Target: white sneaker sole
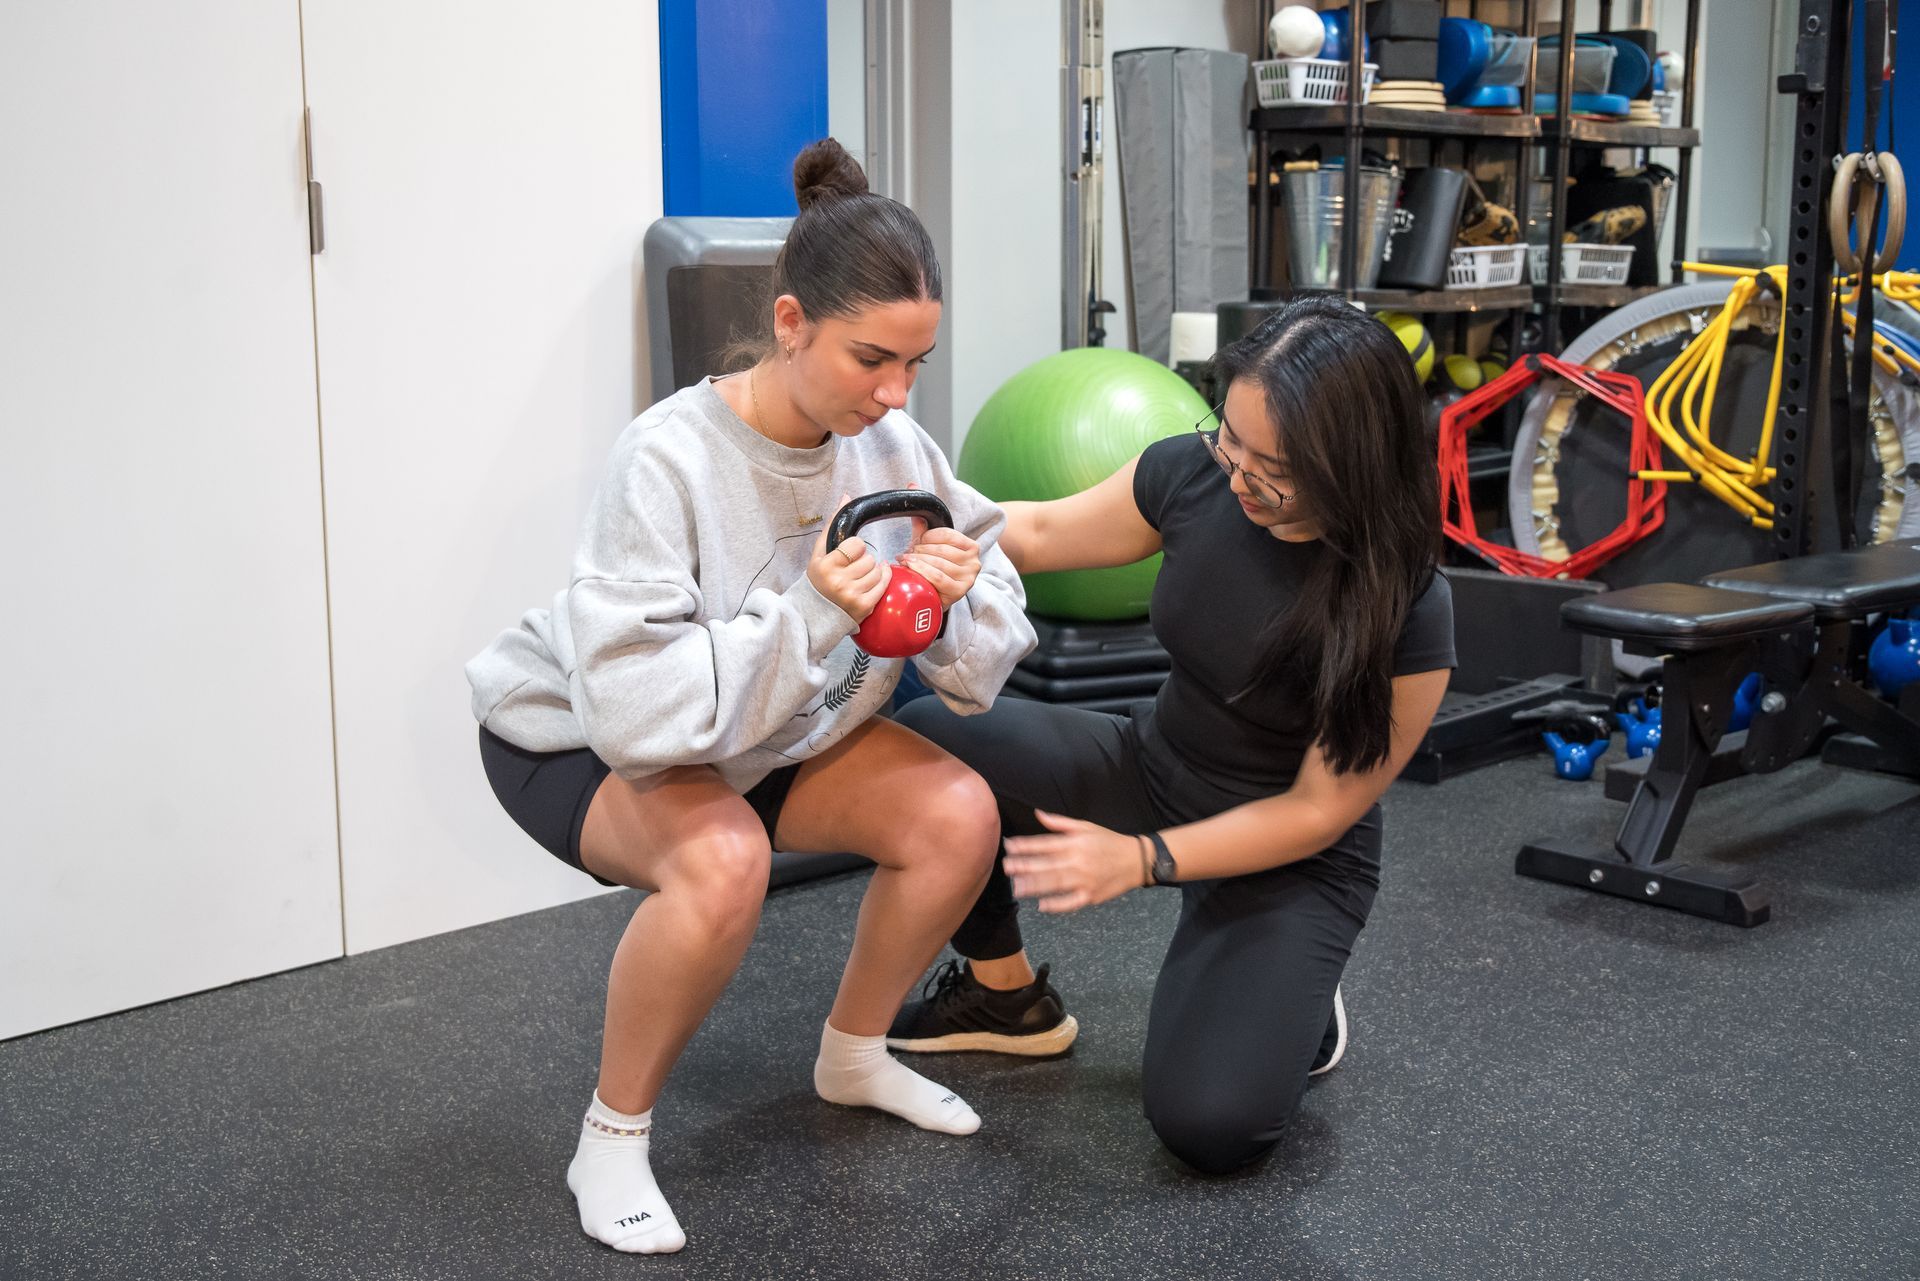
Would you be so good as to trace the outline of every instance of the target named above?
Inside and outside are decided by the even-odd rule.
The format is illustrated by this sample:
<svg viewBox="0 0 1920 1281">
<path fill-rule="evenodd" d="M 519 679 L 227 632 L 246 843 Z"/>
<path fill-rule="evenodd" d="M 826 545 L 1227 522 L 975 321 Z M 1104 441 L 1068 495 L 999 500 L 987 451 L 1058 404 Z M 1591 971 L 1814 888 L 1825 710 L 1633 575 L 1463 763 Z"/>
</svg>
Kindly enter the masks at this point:
<svg viewBox="0 0 1920 1281">
<path fill-rule="evenodd" d="M 1073 1015 L 1067 1015 L 1059 1025 L 1043 1033 L 1016 1035 L 981 1032 L 954 1033 L 938 1037 L 909 1039 L 888 1037 L 888 1048 L 907 1052 L 922 1053 L 977 1051 L 1029 1057 L 1048 1057 L 1065 1052 L 1077 1039 L 1078 1025 Z"/>
<path fill-rule="evenodd" d="M 1340 990 L 1337 985 L 1334 1000 L 1334 1019 L 1336 1027 L 1336 1043 L 1331 1057 L 1325 1064 L 1312 1068 L 1309 1073 L 1310 1077 L 1323 1075 L 1334 1069 L 1340 1062 L 1344 1055 L 1348 1042 L 1348 1021 Z"/>
</svg>

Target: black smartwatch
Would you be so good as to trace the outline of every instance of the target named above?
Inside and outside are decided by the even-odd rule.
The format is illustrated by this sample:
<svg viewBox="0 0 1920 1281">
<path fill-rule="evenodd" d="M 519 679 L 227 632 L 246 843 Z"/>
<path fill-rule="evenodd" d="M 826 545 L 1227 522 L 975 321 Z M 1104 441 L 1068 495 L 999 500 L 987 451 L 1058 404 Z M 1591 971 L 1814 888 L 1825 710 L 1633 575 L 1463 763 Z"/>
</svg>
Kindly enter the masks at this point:
<svg viewBox="0 0 1920 1281">
<path fill-rule="evenodd" d="M 1170 886 L 1178 884 L 1178 869 L 1177 864 L 1162 836 L 1157 832 L 1150 832 L 1145 835 L 1151 843 L 1154 851 L 1151 867 L 1152 884 L 1162 886 Z"/>
</svg>

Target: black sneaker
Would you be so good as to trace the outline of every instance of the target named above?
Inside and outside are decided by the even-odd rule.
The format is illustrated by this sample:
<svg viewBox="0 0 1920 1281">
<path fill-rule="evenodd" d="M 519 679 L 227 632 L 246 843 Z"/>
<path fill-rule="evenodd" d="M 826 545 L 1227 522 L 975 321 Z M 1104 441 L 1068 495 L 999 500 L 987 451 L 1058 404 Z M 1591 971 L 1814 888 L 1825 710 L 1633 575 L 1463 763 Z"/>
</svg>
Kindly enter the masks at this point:
<svg viewBox="0 0 1920 1281">
<path fill-rule="evenodd" d="M 1324 1074 L 1336 1067 L 1344 1055 L 1348 1042 L 1348 1023 L 1343 1000 L 1338 986 L 1336 986 L 1333 1014 L 1309 1073 L 1310 1077 Z"/>
<path fill-rule="evenodd" d="M 997 991 L 978 983 L 962 960 L 949 960 L 933 972 L 922 989 L 922 998 L 904 1005 L 886 1038 L 890 1048 L 912 1052 L 983 1051 L 1034 1057 L 1053 1056 L 1067 1051 L 1077 1036 L 1078 1025 L 1048 982 L 1049 965 L 1039 966 L 1034 983 L 1011 991 Z"/>
</svg>

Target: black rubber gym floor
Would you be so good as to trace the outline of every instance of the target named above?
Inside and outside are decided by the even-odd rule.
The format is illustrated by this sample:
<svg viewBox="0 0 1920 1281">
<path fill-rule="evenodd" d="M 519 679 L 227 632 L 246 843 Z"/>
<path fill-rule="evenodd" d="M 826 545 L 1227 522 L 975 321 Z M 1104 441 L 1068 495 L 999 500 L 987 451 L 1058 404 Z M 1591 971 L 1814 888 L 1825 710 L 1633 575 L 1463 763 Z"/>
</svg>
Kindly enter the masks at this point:
<svg viewBox="0 0 1920 1281">
<path fill-rule="evenodd" d="M 1174 900 L 1150 893 L 1030 930 L 1085 1030 L 1071 1057 L 1032 1065 L 967 1055 L 914 1061 L 965 1094 L 986 1120 L 975 1137 L 950 1139 L 814 1099 L 809 1066 L 862 886 L 856 875 L 777 893 L 742 973 L 695 1041 L 656 1113 L 655 1169 L 689 1233 L 688 1249 L 671 1259 L 618 1256 L 581 1236 L 562 1176 L 593 1079 L 606 957 L 635 900 L 614 895 L 0 1044 L 0 1278 L 62 1278 L 1013 1277 L 1508 1278 L 1899 1278 L 1920 1275 L 1920 1011 L 1920 787 L 1812 764 L 1703 792 L 1682 848 L 1757 868 L 1774 891 L 1774 920 L 1752 932 L 1512 876 L 1521 840 L 1561 832 L 1607 841 L 1622 811 L 1591 785 L 1556 783 L 1538 756 L 1389 797 L 1387 882 L 1344 987 L 1355 1030 L 1347 1062 L 1312 1088 L 1295 1132 L 1266 1165 L 1226 1181 L 1192 1178 L 1162 1154 L 1138 1112 L 1136 1080 L 1148 993 Z"/>
</svg>

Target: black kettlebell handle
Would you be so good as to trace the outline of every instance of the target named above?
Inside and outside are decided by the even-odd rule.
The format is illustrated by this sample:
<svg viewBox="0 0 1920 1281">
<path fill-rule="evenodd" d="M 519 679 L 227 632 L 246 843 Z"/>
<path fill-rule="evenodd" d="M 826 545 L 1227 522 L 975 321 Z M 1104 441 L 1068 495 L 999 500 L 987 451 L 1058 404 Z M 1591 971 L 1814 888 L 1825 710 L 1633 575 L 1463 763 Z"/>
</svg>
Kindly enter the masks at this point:
<svg viewBox="0 0 1920 1281">
<path fill-rule="evenodd" d="M 833 518 L 827 534 L 826 551 L 832 551 L 867 524 L 881 519 L 917 516 L 926 520 L 929 528 L 952 528 L 951 513 L 945 502 L 932 493 L 917 489 L 900 489 L 878 492 L 850 499 Z"/>
</svg>

